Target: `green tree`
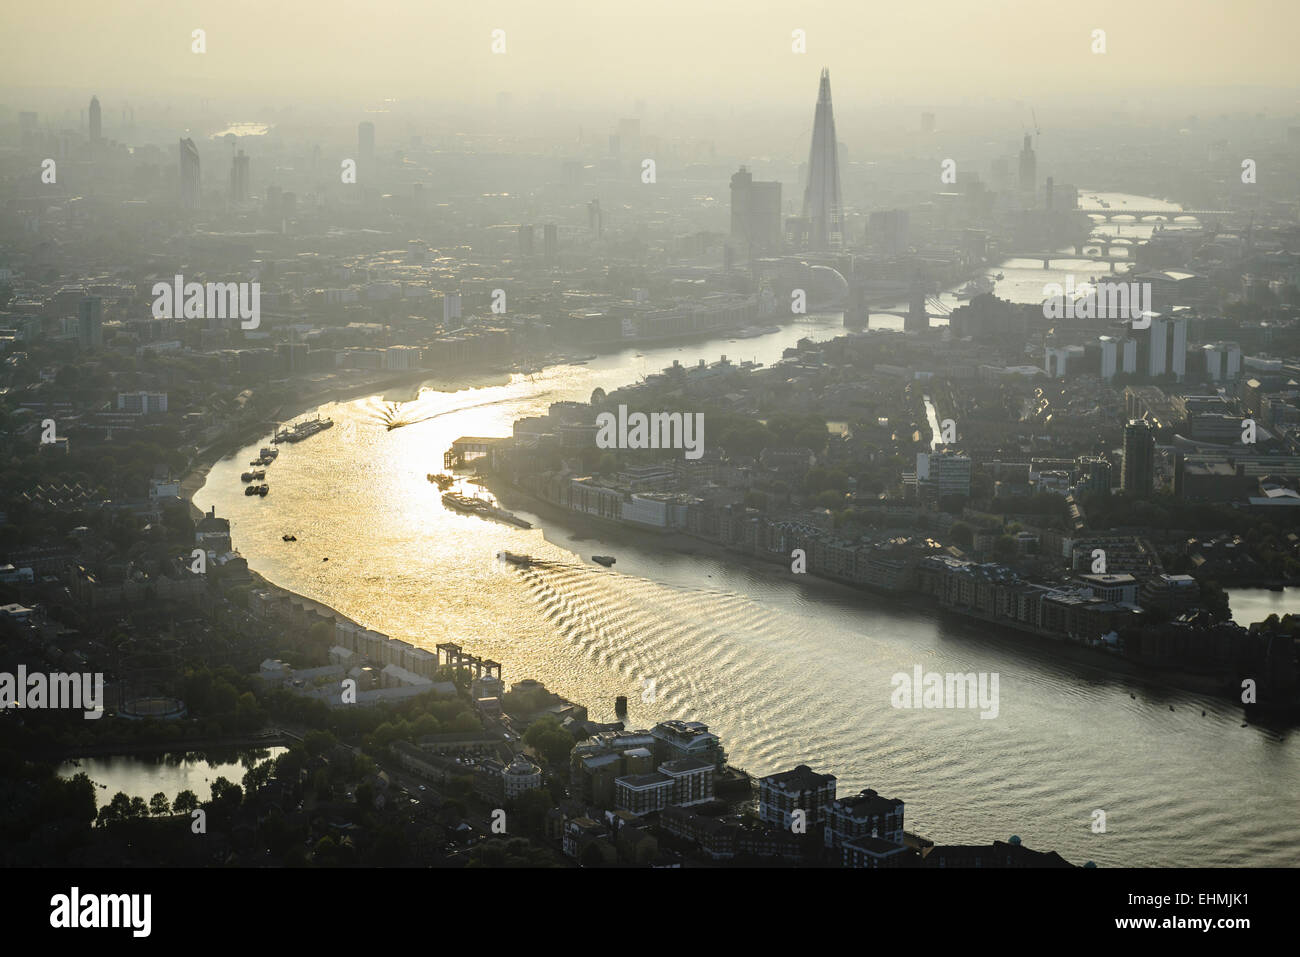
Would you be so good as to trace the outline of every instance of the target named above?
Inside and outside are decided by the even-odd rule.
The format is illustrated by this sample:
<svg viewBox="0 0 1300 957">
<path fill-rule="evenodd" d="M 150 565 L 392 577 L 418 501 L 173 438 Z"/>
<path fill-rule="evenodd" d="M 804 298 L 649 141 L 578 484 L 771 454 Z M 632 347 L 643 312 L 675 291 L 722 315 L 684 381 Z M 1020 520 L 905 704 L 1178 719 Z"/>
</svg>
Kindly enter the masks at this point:
<svg viewBox="0 0 1300 957">
<path fill-rule="evenodd" d="M 539 753 L 551 764 L 566 764 L 575 741 L 572 735 L 565 729 L 561 727 L 558 719 L 551 715 L 547 715 L 532 724 L 524 734 L 524 743 Z"/>
<path fill-rule="evenodd" d="M 414 740 L 440 733 L 441 726 L 437 719 L 431 714 L 426 713 L 419 716 L 411 725 L 411 735 Z"/>
<path fill-rule="evenodd" d="M 358 807 L 365 811 L 372 810 L 374 806 L 375 796 L 375 788 L 369 781 L 359 784 L 355 791 L 355 800 Z"/>
<path fill-rule="evenodd" d="M 301 773 L 305 766 L 306 755 L 302 747 L 294 746 L 276 758 L 274 763 L 275 767 L 274 776 L 279 779 L 291 782 L 297 782 Z"/>
<path fill-rule="evenodd" d="M 198 801 L 197 796 L 192 790 L 186 789 L 178 793 L 172 805 L 175 812 L 179 814 L 187 814 L 194 810 L 198 807 Z"/>
<path fill-rule="evenodd" d="M 304 746 L 309 755 L 320 756 L 330 752 L 337 744 L 337 739 L 330 732 L 323 730 L 308 731 L 304 738 Z"/>
<path fill-rule="evenodd" d="M 246 794 L 254 794 L 267 784 L 276 766 L 270 761 L 265 761 L 248 770 L 243 779 L 243 789 Z"/>
<path fill-rule="evenodd" d="M 157 792 L 151 797 L 149 805 L 150 813 L 154 815 L 163 816 L 170 814 L 170 804 L 166 795 L 162 792 Z"/>
<path fill-rule="evenodd" d="M 842 508 L 845 502 L 844 493 L 829 489 L 819 493 L 812 498 L 812 502 L 818 507 L 830 509 Z"/>
<path fill-rule="evenodd" d="M 237 808 L 242 801 L 243 793 L 241 787 L 222 776 L 217 778 L 212 784 L 212 804 L 219 806 L 223 812 L 230 812 Z"/>
<path fill-rule="evenodd" d="M 119 791 L 113 797 L 108 804 L 100 810 L 98 820 L 99 826 L 105 826 L 127 820 L 131 813 L 131 798 L 123 792 Z"/>
</svg>

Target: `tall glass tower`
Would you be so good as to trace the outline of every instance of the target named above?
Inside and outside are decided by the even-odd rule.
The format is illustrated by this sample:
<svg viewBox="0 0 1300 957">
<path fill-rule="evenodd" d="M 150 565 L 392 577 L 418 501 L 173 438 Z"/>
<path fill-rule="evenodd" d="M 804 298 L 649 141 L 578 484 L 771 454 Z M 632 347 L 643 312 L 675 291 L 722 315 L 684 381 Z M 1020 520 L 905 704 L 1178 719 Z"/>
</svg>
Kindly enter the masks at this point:
<svg viewBox="0 0 1300 957">
<path fill-rule="evenodd" d="M 837 144 L 830 91 L 829 70 L 824 68 L 821 74 L 808 167 L 808 179 L 804 197 L 803 216 L 808 228 L 808 244 L 811 249 L 839 248 L 843 241 L 842 206 Z"/>
<path fill-rule="evenodd" d="M 182 208 L 197 209 L 201 203 L 201 183 L 199 154 L 193 140 L 189 138 L 182 138 L 179 142 L 179 154 L 181 201 Z"/>
</svg>

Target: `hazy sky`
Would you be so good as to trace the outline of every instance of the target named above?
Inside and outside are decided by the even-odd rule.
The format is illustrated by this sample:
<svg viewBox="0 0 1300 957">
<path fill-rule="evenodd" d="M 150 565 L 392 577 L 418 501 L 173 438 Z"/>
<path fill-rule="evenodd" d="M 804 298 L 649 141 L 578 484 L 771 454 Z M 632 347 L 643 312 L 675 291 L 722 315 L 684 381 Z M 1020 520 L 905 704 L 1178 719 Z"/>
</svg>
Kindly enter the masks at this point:
<svg viewBox="0 0 1300 957">
<path fill-rule="evenodd" d="M 675 102 L 808 103 L 821 65 L 831 67 L 836 100 L 957 100 L 964 96 L 1034 98 L 1194 88 L 1296 87 L 1300 0 L 848 0 L 465 0 L 107 0 L 55 0 L 36 3 L 5 2 L 0 13 L 0 34 L 10 40 L 0 61 L 0 86 L 11 109 L 24 90 L 54 88 L 118 95 L 266 96 L 269 102 L 298 98 L 353 104 L 393 97 L 488 104 L 503 90 L 524 104 L 542 92 L 617 107 L 638 97 L 657 105 Z M 494 28 L 506 31 L 507 53 L 494 56 L 490 48 Z M 206 29 L 207 53 L 191 53 L 191 30 Z M 791 53 L 791 31 L 806 30 L 807 54 Z M 1106 54 L 1091 53 L 1093 29 L 1106 30 Z"/>
</svg>

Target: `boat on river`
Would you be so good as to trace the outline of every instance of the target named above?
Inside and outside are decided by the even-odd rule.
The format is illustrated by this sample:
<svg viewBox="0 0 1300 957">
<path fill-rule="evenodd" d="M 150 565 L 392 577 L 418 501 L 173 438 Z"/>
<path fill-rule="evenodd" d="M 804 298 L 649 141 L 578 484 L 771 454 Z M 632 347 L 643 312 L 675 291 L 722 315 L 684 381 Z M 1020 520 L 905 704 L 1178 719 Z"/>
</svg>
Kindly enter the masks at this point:
<svg viewBox="0 0 1300 957">
<path fill-rule="evenodd" d="M 491 518 L 528 529 L 533 527 L 529 522 L 483 499 L 469 496 L 455 492 L 447 492 L 442 495 L 443 506 L 467 514 L 472 514 L 487 518 Z"/>
</svg>

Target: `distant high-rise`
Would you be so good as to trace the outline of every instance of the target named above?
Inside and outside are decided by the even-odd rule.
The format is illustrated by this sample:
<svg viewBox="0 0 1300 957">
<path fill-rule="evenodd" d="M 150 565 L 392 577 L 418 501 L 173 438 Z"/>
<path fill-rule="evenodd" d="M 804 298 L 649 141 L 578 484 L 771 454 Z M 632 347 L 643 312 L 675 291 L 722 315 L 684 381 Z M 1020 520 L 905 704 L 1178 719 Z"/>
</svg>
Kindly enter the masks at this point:
<svg viewBox="0 0 1300 957">
<path fill-rule="evenodd" d="M 231 179 L 231 202 L 237 204 L 246 202 L 250 196 L 249 181 L 250 161 L 242 149 L 232 158 Z"/>
<path fill-rule="evenodd" d="M 804 196 L 803 217 L 806 224 L 808 246 L 813 249 L 838 248 L 842 243 L 842 207 L 838 149 L 832 107 L 829 72 L 826 68 L 821 73 L 808 166 L 808 178 Z"/>
<path fill-rule="evenodd" d="M 1171 318 L 1153 316 L 1148 318 L 1149 324 L 1146 343 L 1147 374 L 1152 377 L 1174 374 L 1181 382 L 1186 373 L 1186 358 L 1187 320 L 1181 317 Z"/>
<path fill-rule="evenodd" d="M 188 138 L 179 140 L 180 183 L 181 205 L 188 209 L 197 209 L 200 204 L 201 191 L 200 182 L 200 163 L 199 154 L 193 140 Z"/>
<path fill-rule="evenodd" d="M 1132 375 L 1137 371 L 1137 342 L 1130 338 L 1120 338 L 1104 335 L 1098 338 L 1100 349 L 1100 372 L 1103 379 L 1109 380 L 1121 373 Z"/>
<path fill-rule="evenodd" d="M 1022 191 L 1036 192 L 1036 156 L 1032 144 L 1032 138 L 1029 133 L 1024 136 L 1022 151 L 1019 156 L 1019 186 Z"/>
<path fill-rule="evenodd" d="M 91 143 L 98 143 L 102 137 L 102 116 L 100 104 L 96 96 L 92 96 L 89 107 L 89 132 Z"/>
<path fill-rule="evenodd" d="M 1174 318 L 1169 324 L 1171 342 L 1168 347 L 1169 363 L 1169 371 L 1173 373 L 1180 382 L 1185 378 L 1186 372 L 1187 342 L 1187 320 L 1183 318 Z"/>
<path fill-rule="evenodd" d="M 913 281 L 909 293 L 909 309 L 907 314 L 904 318 L 904 332 L 921 332 L 930 329 L 929 315 L 927 309 L 925 284 L 918 279 Z"/>
<path fill-rule="evenodd" d="M 519 225 L 518 231 L 519 251 L 521 256 L 531 258 L 534 254 L 534 247 L 535 227 L 531 224 Z"/>
<path fill-rule="evenodd" d="M 1066 183 L 1056 183 L 1053 188 L 1052 201 L 1052 208 L 1056 210 L 1074 210 L 1078 208 L 1078 188 L 1074 184 Z"/>
<path fill-rule="evenodd" d="M 82 350 L 88 350 L 102 347 L 102 299 L 98 297 L 87 297 L 80 300 L 78 307 L 78 337 L 79 345 Z"/>
<path fill-rule="evenodd" d="M 462 307 L 461 296 L 459 292 L 451 293 L 450 292 L 443 295 L 443 316 L 444 324 L 448 324 L 453 322 L 462 318 Z"/>
<path fill-rule="evenodd" d="M 1206 363 L 1206 375 L 1212 381 L 1217 382 L 1225 379 L 1234 380 L 1239 377 L 1241 366 L 1241 348 L 1235 343 L 1216 342 L 1203 347 Z"/>
<path fill-rule="evenodd" d="M 1154 482 L 1154 463 L 1155 441 L 1154 434 L 1146 421 L 1134 419 L 1125 426 L 1123 441 L 1123 456 L 1121 470 L 1121 487 L 1123 491 L 1145 497 L 1150 495 Z"/>
<path fill-rule="evenodd" d="M 781 247 L 781 185 L 779 181 L 764 182 L 754 181 L 751 173 L 743 165 L 730 179 L 731 209 L 731 237 L 747 255 L 771 255 L 779 252 Z"/>
<path fill-rule="evenodd" d="M 593 199 L 587 205 L 589 225 L 589 230 L 592 238 L 599 240 L 602 236 L 603 224 L 603 216 L 600 205 L 599 199 Z"/>
</svg>

